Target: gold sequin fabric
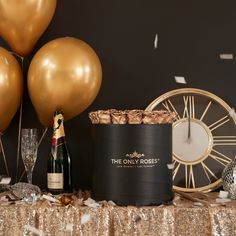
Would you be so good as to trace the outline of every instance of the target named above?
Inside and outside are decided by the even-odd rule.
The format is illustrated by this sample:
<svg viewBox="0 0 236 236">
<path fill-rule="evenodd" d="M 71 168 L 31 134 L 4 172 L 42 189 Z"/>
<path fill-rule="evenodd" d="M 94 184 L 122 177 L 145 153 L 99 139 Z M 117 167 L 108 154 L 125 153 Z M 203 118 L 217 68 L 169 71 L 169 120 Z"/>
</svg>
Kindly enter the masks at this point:
<svg viewBox="0 0 236 236">
<path fill-rule="evenodd" d="M 172 236 L 196 236 L 214 235 L 231 236 L 236 235 L 236 201 L 234 200 L 229 203 L 222 205 L 216 204 L 202 205 L 198 205 L 189 200 L 180 198 L 175 200 L 173 205 L 167 206 L 148 206 L 144 207 L 126 206 L 116 206 L 100 204 L 98 207 L 78 206 L 66 205 L 68 206 L 60 206 L 49 204 L 41 204 L 37 203 L 32 205 L 24 203 L 20 204 L 0 205 L 0 235 L 8 236 L 35 235 L 24 226 L 29 225 L 35 228 L 44 235 L 55 236 L 79 235 L 84 236 L 121 236 L 125 235 L 132 236 Z M 83 220 L 83 216 L 87 216 L 87 220 Z M 213 197 L 211 203 L 216 202 Z"/>
</svg>

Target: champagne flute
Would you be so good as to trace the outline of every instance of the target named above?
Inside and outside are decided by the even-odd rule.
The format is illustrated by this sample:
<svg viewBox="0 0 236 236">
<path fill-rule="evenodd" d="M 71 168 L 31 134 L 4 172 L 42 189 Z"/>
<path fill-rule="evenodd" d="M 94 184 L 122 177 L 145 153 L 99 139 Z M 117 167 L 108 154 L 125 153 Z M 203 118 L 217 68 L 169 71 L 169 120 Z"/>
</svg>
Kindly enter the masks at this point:
<svg viewBox="0 0 236 236">
<path fill-rule="evenodd" d="M 27 175 L 28 183 L 32 184 L 32 175 L 35 164 L 37 157 L 37 150 L 38 146 L 37 139 L 37 129 L 33 128 L 34 129 L 22 129 L 21 140 L 21 152 L 22 158 L 25 168 Z"/>
</svg>

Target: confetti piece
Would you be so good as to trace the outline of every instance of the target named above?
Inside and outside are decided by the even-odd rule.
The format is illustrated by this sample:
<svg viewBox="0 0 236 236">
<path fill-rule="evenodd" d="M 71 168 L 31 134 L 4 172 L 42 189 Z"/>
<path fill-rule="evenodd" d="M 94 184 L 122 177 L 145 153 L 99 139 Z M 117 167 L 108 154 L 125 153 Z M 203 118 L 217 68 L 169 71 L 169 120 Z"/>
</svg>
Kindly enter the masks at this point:
<svg viewBox="0 0 236 236">
<path fill-rule="evenodd" d="M 25 229 L 37 235 L 42 236 L 45 234 L 40 230 L 30 225 L 25 225 Z"/>
<path fill-rule="evenodd" d="M 42 197 L 43 198 L 52 202 L 56 202 L 59 203 L 61 202 L 57 199 L 48 195 L 43 194 Z"/>
<path fill-rule="evenodd" d="M 94 203 L 94 204 L 87 205 L 90 207 L 95 208 L 99 207 L 99 204 L 98 203 Z"/>
<path fill-rule="evenodd" d="M 228 192 L 226 191 L 220 191 L 218 197 L 222 199 L 227 199 L 228 197 Z"/>
<path fill-rule="evenodd" d="M 116 206 L 116 205 L 113 201 L 109 200 L 108 203 L 108 204 L 112 206 Z"/>
<path fill-rule="evenodd" d="M 72 232 L 73 230 L 73 223 L 67 223 L 66 226 L 66 231 L 68 231 Z"/>
<path fill-rule="evenodd" d="M 184 77 L 182 76 L 175 76 L 175 79 L 176 83 L 186 84 L 187 83 Z"/>
<path fill-rule="evenodd" d="M 87 205 L 92 204 L 97 202 L 91 198 L 89 198 L 83 202 L 85 203 L 83 204 Z"/>
<path fill-rule="evenodd" d="M 90 198 L 88 198 L 85 202 L 84 200 L 84 204 L 90 207 L 98 207 L 99 205 L 96 201 Z"/>
<path fill-rule="evenodd" d="M 216 203 L 214 204 L 214 203 L 209 205 L 212 207 L 218 207 L 220 205 Z"/>
<path fill-rule="evenodd" d="M 5 185 L 10 184 L 11 180 L 11 178 L 9 177 L 2 177 L 0 181 L 0 184 L 7 184 Z"/>
<path fill-rule="evenodd" d="M 158 45 L 158 34 L 155 35 L 154 44 L 154 49 L 157 49 Z"/>
<path fill-rule="evenodd" d="M 200 202 L 194 202 L 194 204 L 192 205 L 197 206 L 202 206 L 204 205 Z"/>
<path fill-rule="evenodd" d="M 81 225 L 88 223 L 91 219 L 91 218 L 90 214 L 85 214 L 81 216 Z"/>
<path fill-rule="evenodd" d="M 225 60 L 233 60 L 233 54 L 220 54 L 219 57 L 220 55 L 220 59 Z"/>
<path fill-rule="evenodd" d="M 226 199 L 216 198 L 216 203 L 223 203 L 230 202 L 232 200 L 230 199 Z"/>
<path fill-rule="evenodd" d="M 170 163 L 172 164 L 167 164 L 168 169 L 174 169 L 174 163 Z"/>
</svg>

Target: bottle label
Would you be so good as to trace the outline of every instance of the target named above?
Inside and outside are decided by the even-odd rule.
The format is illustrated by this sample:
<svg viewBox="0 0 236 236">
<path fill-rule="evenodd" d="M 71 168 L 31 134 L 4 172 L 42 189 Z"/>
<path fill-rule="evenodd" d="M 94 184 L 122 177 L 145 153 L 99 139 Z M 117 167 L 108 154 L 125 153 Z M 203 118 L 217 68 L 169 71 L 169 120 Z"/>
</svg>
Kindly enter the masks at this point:
<svg viewBox="0 0 236 236">
<path fill-rule="evenodd" d="M 47 174 L 47 178 L 48 188 L 51 189 L 63 189 L 63 173 L 49 173 Z"/>
<path fill-rule="evenodd" d="M 63 115 L 61 114 L 57 114 L 54 118 L 54 124 L 53 129 L 54 135 L 53 133 L 53 138 L 58 139 L 61 137 L 64 137 L 65 136 L 63 123 L 64 119 Z"/>
</svg>

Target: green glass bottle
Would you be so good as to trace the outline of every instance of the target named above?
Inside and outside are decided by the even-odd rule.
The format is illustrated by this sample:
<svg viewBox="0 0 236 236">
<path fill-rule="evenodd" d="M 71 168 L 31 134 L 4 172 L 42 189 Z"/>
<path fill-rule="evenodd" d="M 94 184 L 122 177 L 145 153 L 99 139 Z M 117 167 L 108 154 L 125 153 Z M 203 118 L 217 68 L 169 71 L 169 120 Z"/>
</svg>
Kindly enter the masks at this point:
<svg viewBox="0 0 236 236">
<path fill-rule="evenodd" d="M 64 127 L 63 123 L 64 119 L 63 115 L 61 111 L 57 111 L 54 115 L 53 133 L 50 153 L 49 155 L 47 169 L 47 185 L 48 191 L 54 194 L 59 194 L 65 192 L 72 192 L 71 167 L 71 161 L 70 157 L 66 143 L 65 136 Z"/>
</svg>

